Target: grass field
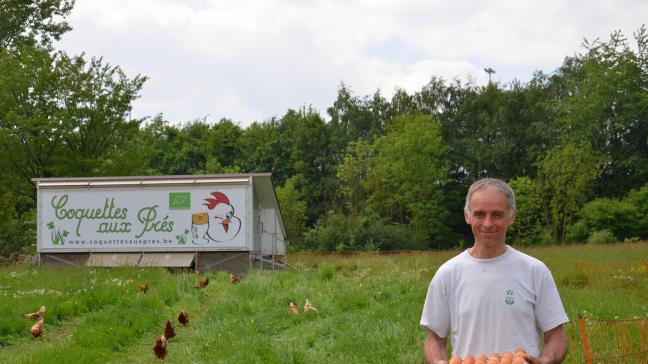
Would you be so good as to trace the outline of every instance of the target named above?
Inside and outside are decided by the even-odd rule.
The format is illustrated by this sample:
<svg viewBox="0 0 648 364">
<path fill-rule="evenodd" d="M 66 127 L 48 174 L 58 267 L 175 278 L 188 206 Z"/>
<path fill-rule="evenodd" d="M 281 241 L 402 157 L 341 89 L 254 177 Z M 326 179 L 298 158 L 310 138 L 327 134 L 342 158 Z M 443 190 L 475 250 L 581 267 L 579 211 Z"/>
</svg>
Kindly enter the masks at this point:
<svg viewBox="0 0 648 364">
<path fill-rule="evenodd" d="M 167 319 L 172 319 L 176 325 L 177 336 L 169 341 L 166 362 L 173 363 L 421 363 L 421 345 L 425 336 L 418 323 L 428 284 L 438 266 L 459 251 L 439 252 L 412 252 L 393 254 L 361 253 L 350 255 L 322 255 L 301 253 L 288 256 L 292 269 L 279 272 L 252 272 L 237 285 L 232 285 L 226 273 L 214 273 L 198 276 L 192 273 L 178 273 L 156 268 L 80 268 L 60 269 L 26 266 L 0 267 L 0 363 L 159 363 L 152 350 L 156 336 L 161 335 Z M 598 245 L 520 249 L 543 260 L 553 272 L 569 317 L 575 320 L 579 315 L 610 319 L 648 319 L 648 242 L 630 244 Z M 42 305 L 46 305 L 45 332 L 41 338 L 32 338 L 28 330 L 33 322 L 18 315 L 35 311 Z M 288 304 L 293 302 L 302 310 L 306 298 L 320 311 L 310 314 L 288 315 Z M 175 319 L 182 308 L 186 308 L 192 319 L 187 327 L 180 326 Z M 204 289 L 195 289 L 195 283 L 206 276 L 210 277 L 210 284 Z M 137 286 L 146 282 L 151 286 L 147 294 L 139 294 Z M 572 354 L 567 362 L 579 362 Z"/>
</svg>

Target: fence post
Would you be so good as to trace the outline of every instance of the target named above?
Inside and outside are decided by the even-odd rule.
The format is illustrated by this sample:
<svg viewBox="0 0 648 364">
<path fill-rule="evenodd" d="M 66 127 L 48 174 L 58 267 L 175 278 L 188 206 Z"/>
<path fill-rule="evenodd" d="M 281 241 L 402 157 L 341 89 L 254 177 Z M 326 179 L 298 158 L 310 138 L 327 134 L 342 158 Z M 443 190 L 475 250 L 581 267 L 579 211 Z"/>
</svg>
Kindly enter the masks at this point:
<svg viewBox="0 0 648 364">
<path fill-rule="evenodd" d="M 579 314 L 578 317 L 580 330 L 583 344 L 585 353 L 585 357 L 586 361 L 587 364 L 591 364 L 591 361 L 589 355 L 589 351 L 587 343 L 585 325 L 584 321 L 585 321 L 583 317 Z"/>
</svg>

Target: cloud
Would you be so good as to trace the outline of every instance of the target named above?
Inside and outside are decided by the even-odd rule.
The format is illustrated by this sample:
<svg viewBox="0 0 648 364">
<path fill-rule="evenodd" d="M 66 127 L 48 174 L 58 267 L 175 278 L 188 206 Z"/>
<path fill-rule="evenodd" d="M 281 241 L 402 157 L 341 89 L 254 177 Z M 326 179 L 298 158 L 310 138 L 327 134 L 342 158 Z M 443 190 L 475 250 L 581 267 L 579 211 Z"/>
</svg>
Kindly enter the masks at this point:
<svg viewBox="0 0 648 364">
<path fill-rule="evenodd" d="M 134 106 L 133 117 L 163 113 L 168 120 L 179 123 L 207 116 L 210 121 L 226 117 L 244 125 L 282 115 L 290 108 L 312 105 L 323 114 L 335 99 L 338 85 L 343 81 L 358 95 L 372 94 L 379 88 L 387 98 L 398 86 L 409 92 L 418 91 L 433 75 L 449 79 L 474 77 L 477 83 L 485 84 L 489 76 L 482 71 L 485 66 L 495 68 L 494 80 L 505 83 L 515 79 L 528 80 L 536 68 L 551 73 L 565 57 L 579 51 L 583 37 L 606 39 L 613 30 L 620 29 L 628 36 L 641 25 L 641 15 L 648 13 L 648 4 L 635 0 L 606 1 L 508 0 L 481 2 L 462 0 L 451 2 L 437 0 L 373 1 L 366 0 L 336 1 L 259 0 L 219 1 L 140 0 L 136 1 L 108 0 L 100 1 L 78 0 L 70 18 L 74 30 L 65 35 L 59 47 L 76 55 L 84 50 L 88 56 L 104 56 L 105 61 L 121 66 L 129 75 L 144 74 L 150 77 Z"/>
</svg>

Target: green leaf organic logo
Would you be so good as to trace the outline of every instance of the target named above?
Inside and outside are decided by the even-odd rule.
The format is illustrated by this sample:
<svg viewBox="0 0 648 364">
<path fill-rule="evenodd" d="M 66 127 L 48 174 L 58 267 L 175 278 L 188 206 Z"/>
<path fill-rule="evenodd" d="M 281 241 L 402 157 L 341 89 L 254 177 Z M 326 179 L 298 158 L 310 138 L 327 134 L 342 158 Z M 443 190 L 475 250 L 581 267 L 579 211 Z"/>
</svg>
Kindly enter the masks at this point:
<svg viewBox="0 0 648 364">
<path fill-rule="evenodd" d="M 176 239 L 178 240 L 178 243 L 183 245 L 186 244 L 187 240 L 187 237 L 189 233 L 189 230 L 185 228 L 184 232 L 178 235 L 176 235 Z"/>
<path fill-rule="evenodd" d="M 190 192 L 169 192 L 169 210 L 190 210 Z"/>
<path fill-rule="evenodd" d="M 64 245 L 65 241 L 65 239 L 69 234 L 70 233 L 66 230 L 60 231 L 60 229 L 56 228 L 55 224 L 51 221 L 47 223 L 47 226 L 50 231 L 51 229 L 51 236 L 50 234 L 51 240 L 53 245 Z"/>
</svg>

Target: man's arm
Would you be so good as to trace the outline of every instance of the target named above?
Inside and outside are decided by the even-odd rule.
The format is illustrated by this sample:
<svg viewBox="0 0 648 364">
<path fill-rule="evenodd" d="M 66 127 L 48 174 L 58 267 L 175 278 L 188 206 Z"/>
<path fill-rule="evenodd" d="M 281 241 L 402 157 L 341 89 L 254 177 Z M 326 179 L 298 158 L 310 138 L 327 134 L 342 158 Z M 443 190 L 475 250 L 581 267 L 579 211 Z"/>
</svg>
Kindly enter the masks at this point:
<svg viewBox="0 0 648 364">
<path fill-rule="evenodd" d="M 426 363 L 431 364 L 447 364 L 448 360 L 446 352 L 446 348 L 447 338 L 440 338 L 437 334 L 430 330 L 425 340 L 423 350 Z"/>
<path fill-rule="evenodd" d="M 544 333 L 544 345 L 539 358 L 535 358 L 531 356 L 527 356 L 526 360 L 532 364 L 557 364 L 562 363 L 566 355 L 568 348 L 568 342 L 567 337 L 563 329 L 562 325 L 560 325 Z"/>
</svg>

